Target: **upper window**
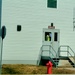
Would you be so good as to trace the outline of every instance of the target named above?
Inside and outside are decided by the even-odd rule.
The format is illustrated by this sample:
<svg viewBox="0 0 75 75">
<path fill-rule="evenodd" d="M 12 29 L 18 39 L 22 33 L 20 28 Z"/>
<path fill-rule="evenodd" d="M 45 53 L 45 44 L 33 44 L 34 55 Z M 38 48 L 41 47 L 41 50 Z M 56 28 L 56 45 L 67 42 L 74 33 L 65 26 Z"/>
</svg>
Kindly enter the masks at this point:
<svg viewBox="0 0 75 75">
<path fill-rule="evenodd" d="M 57 8 L 57 0 L 47 0 L 47 7 L 52 8 Z"/>
</svg>

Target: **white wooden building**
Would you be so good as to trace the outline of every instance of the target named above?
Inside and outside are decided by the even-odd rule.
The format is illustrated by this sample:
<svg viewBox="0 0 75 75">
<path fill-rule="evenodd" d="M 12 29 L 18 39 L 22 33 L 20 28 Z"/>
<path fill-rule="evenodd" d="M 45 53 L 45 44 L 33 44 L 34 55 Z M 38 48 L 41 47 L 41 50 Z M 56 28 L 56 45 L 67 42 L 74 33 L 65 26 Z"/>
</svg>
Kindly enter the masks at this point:
<svg viewBox="0 0 75 75">
<path fill-rule="evenodd" d="M 37 64 L 38 57 L 39 55 L 40 48 L 42 45 L 43 32 L 43 28 L 47 28 L 51 23 L 53 23 L 56 29 L 60 29 L 60 45 L 69 45 L 74 51 L 75 49 L 75 28 L 74 24 L 75 12 L 75 0 L 51 0 L 56 2 L 52 3 L 55 5 L 50 5 L 49 6 L 50 2 L 49 0 L 2 0 L 2 8 L 1 27 L 4 26 L 6 27 L 6 36 L 3 41 L 3 46 L 2 63 L 5 64 L 33 64 Z M 21 29 L 18 29 L 18 25 L 19 27 Z M 2 42 L 1 43 L 2 45 Z"/>
</svg>

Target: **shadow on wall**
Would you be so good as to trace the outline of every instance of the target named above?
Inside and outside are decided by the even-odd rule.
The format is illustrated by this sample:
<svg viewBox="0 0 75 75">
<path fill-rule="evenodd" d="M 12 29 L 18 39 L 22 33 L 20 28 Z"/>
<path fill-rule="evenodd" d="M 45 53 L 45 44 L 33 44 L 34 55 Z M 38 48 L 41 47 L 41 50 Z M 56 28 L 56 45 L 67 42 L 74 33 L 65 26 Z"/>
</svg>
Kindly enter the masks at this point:
<svg viewBox="0 0 75 75">
<path fill-rule="evenodd" d="M 3 41 L 4 37 L 5 39 L 6 33 L 6 27 L 4 26 L 2 26 L 1 32 L 2 32 L 1 36 Z"/>
</svg>

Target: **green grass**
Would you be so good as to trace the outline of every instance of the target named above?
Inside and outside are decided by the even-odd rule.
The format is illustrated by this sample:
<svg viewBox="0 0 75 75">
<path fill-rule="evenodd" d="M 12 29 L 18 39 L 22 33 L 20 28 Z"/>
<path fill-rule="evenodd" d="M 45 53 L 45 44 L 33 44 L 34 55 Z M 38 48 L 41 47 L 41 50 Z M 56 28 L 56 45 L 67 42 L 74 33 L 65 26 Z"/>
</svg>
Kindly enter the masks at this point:
<svg viewBox="0 0 75 75">
<path fill-rule="evenodd" d="M 2 74 L 47 74 L 47 67 L 45 66 L 39 66 L 31 65 L 17 64 L 7 64 L 9 65 L 3 64 L 2 67 Z M 75 71 L 73 70 L 68 70 L 64 68 L 52 68 L 52 73 L 55 74 L 75 74 Z"/>
</svg>

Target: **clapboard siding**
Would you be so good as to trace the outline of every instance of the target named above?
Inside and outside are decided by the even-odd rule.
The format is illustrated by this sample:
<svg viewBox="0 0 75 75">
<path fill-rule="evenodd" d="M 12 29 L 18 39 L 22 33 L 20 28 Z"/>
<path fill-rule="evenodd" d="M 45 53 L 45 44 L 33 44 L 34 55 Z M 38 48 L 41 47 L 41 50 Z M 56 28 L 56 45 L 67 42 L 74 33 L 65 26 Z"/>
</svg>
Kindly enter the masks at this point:
<svg viewBox="0 0 75 75">
<path fill-rule="evenodd" d="M 75 38 L 75 31 L 73 31 L 73 10 L 75 1 L 73 0 L 74 1 L 68 0 L 58 0 L 57 4 L 57 8 L 56 9 L 48 8 L 47 7 L 47 0 L 2 0 L 2 26 L 5 25 L 7 30 L 7 33 L 5 38 L 3 42 L 3 60 L 37 60 L 38 58 L 39 53 L 40 49 L 40 48 L 42 45 L 42 30 L 43 28 L 47 28 L 50 23 L 53 22 L 56 28 L 59 29 L 60 29 L 60 45 L 65 45 L 65 44 L 69 45 L 74 49 L 75 49 L 75 45 L 74 47 L 75 41 L 74 42 Z M 17 26 L 18 24 L 22 26 L 22 28 L 21 32 L 17 32 Z"/>
</svg>

